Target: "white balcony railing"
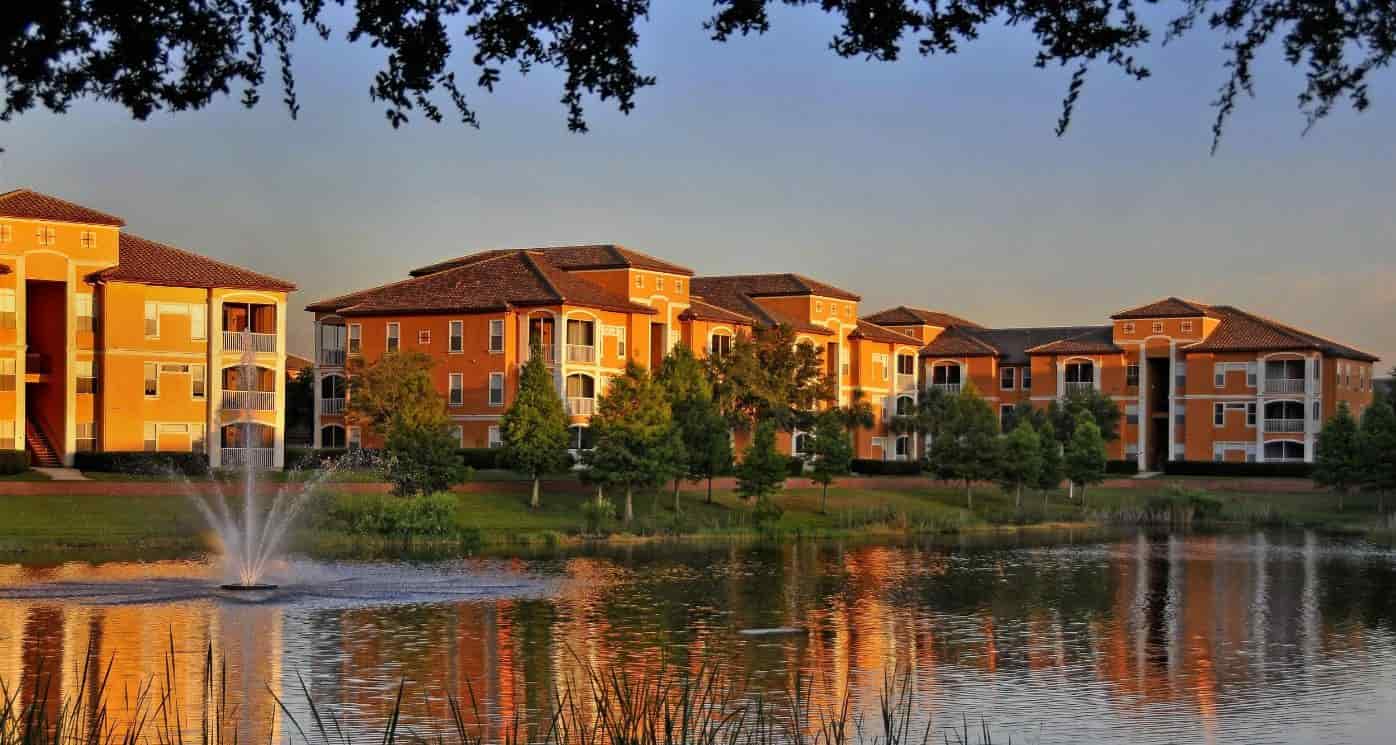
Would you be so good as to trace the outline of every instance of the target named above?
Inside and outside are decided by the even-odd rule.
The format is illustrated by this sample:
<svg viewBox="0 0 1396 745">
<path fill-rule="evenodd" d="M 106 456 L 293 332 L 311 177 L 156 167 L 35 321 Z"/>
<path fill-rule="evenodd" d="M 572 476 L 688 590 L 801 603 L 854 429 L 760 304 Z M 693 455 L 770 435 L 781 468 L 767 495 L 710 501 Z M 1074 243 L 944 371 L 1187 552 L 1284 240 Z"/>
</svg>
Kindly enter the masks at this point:
<svg viewBox="0 0 1396 745">
<path fill-rule="evenodd" d="M 273 353 L 277 351 L 277 334 L 254 333 L 235 331 L 223 331 L 223 349 L 231 351 L 250 351 L 262 353 Z"/>
<path fill-rule="evenodd" d="M 261 411 L 275 411 L 275 392 L 269 391 L 246 391 L 224 390 L 222 398 L 222 408 L 226 410 Z"/>
<path fill-rule="evenodd" d="M 895 385 L 897 391 L 901 391 L 914 390 L 916 386 L 916 376 L 913 374 L 899 374 L 895 375 Z"/>
<path fill-rule="evenodd" d="M 1301 378 L 1265 378 L 1265 393 L 1277 393 L 1284 394 L 1303 393 L 1305 389 L 1305 380 Z"/>
<path fill-rule="evenodd" d="M 950 395 L 958 395 L 961 388 L 961 383 L 932 383 L 930 387 L 933 389 L 938 390 Z"/>
<path fill-rule="evenodd" d="M 346 356 L 345 350 L 341 349 L 321 349 L 319 353 L 320 364 L 332 366 L 342 366 L 345 364 Z"/>
<path fill-rule="evenodd" d="M 1305 421 L 1301 418 L 1287 418 L 1275 419 L 1267 418 L 1265 421 L 1265 430 L 1268 432 L 1283 433 L 1299 433 L 1304 431 Z"/>
<path fill-rule="evenodd" d="M 568 413 L 574 416 L 590 416 L 594 413 L 595 405 L 595 399 L 584 397 L 567 397 Z"/>
<path fill-rule="evenodd" d="M 551 345 L 546 345 L 539 348 L 540 356 L 545 364 L 550 365 L 555 364 L 556 360 L 556 354 L 555 347 Z M 528 359 L 527 354 L 524 359 Z"/>
<path fill-rule="evenodd" d="M 271 448 L 221 448 L 221 462 L 223 467 L 243 467 L 249 464 L 253 467 L 259 469 L 269 469 L 274 466 L 275 450 Z"/>
<path fill-rule="evenodd" d="M 1094 382 L 1090 381 L 1068 381 L 1064 384 L 1066 393 L 1086 392 L 1094 389 Z"/>
<path fill-rule="evenodd" d="M 567 344 L 566 347 L 567 361 L 577 363 L 593 363 L 596 359 L 596 348 L 592 346 Z"/>
<path fill-rule="evenodd" d="M 344 413 L 346 405 L 346 399 L 342 397 L 338 398 L 322 398 L 320 409 L 322 414 L 331 415 L 340 415 Z"/>
</svg>

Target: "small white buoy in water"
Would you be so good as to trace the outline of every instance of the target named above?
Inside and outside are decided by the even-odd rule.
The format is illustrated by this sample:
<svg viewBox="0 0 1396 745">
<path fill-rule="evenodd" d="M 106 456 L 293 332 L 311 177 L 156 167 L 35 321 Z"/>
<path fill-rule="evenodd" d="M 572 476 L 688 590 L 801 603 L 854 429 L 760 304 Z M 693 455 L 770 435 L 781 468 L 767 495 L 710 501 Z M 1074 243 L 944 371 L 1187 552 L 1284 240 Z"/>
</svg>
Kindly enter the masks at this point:
<svg viewBox="0 0 1396 745">
<path fill-rule="evenodd" d="M 738 633 L 744 635 L 753 636 L 776 635 L 784 635 L 803 634 L 807 631 L 801 627 L 773 627 L 771 628 L 764 628 L 742 629 Z"/>
</svg>

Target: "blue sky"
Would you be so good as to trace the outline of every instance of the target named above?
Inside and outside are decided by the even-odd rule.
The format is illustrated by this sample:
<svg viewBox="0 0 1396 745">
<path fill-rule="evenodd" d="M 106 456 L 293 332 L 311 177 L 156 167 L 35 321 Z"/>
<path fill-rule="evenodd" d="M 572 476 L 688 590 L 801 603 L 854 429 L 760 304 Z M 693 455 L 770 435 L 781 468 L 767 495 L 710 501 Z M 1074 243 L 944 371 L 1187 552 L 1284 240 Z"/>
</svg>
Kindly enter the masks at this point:
<svg viewBox="0 0 1396 745">
<path fill-rule="evenodd" d="M 834 27 L 820 11 L 778 9 L 772 33 L 717 45 L 701 29 L 707 3 L 657 3 L 641 34 L 640 65 L 659 79 L 627 117 L 598 101 L 589 102 L 590 135 L 568 133 L 555 72 L 509 75 L 495 94 L 473 94 L 482 129 L 417 121 L 393 131 L 366 92 L 381 55 L 367 47 L 307 38 L 297 50 L 301 119 L 290 121 L 273 87 L 255 111 L 224 100 L 203 111 L 134 121 L 115 105 L 84 102 L 62 117 L 36 111 L 0 127 L 0 187 L 28 186 L 124 216 L 133 232 L 290 279 L 302 287 L 293 304 L 401 277 L 411 267 L 486 247 L 615 241 L 711 273 L 799 271 L 861 293 L 865 313 L 898 303 L 942 309 L 991 325 L 1100 323 L 1113 311 L 1171 294 L 1246 308 L 1327 334 L 1396 362 L 1396 168 L 1396 78 L 1389 72 L 1373 84 L 1374 109 L 1361 115 L 1341 109 L 1306 136 L 1294 101 L 1302 80 L 1270 50 L 1258 71 L 1258 96 L 1242 103 L 1216 156 L 1209 156 L 1211 102 L 1223 77 L 1218 39 L 1205 32 L 1140 55 L 1156 74 L 1141 83 L 1101 67 L 1089 78 L 1071 130 L 1060 140 L 1052 132 L 1069 71 L 1031 67 L 1034 46 L 1022 29 L 994 31 L 956 56 L 883 63 L 839 59 L 826 49 Z M 309 350 L 310 315 L 291 316 L 293 349 Z M 461 54 L 461 75 L 475 77 Z"/>
</svg>

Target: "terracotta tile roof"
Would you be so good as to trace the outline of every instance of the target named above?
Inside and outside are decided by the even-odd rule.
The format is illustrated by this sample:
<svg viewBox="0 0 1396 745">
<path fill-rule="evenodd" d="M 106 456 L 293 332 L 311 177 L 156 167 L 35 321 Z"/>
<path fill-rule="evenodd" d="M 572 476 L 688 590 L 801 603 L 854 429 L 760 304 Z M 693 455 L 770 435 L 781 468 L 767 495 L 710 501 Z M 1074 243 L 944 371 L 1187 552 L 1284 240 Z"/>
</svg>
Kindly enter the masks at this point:
<svg viewBox="0 0 1396 745">
<path fill-rule="evenodd" d="M 415 269 L 410 272 L 411 276 L 424 276 L 428 274 L 477 262 L 515 251 L 526 251 L 544 253 L 553 266 L 563 270 L 612 269 L 631 268 L 690 276 L 694 274 L 693 270 L 616 244 L 591 244 L 571 246 L 516 248 L 512 249 L 492 249 L 451 259 Z"/>
<path fill-rule="evenodd" d="M 1024 350 L 1029 354 L 1111 354 L 1123 351 L 1113 343 L 1113 327 L 1105 326 L 1092 329 L 1087 332 L 1028 348 Z"/>
<path fill-rule="evenodd" d="M 690 306 L 679 315 L 680 320 L 695 320 L 724 322 L 752 326 L 756 325 L 755 319 L 750 315 L 734 312 L 716 305 L 708 303 L 698 298 L 690 296 Z"/>
<path fill-rule="evenodd" d="M 832 335 L 831 331 L 825 327 L 817 326 L 801 319 L 796 319 L 761 305 L 749 296 L 740 291 L 741 287 L 736 283 L 717 282 L 706 285 L 706 290 L 700 293 L 696 287 L 701 278 L 695 278 L 691 281 L 694 286 L 694 295 L 699 296 L 706 303 L 732 313 L 749 318 L 754 326 L 768 326 L 787 325 L 798 332 L 822 335 Z"/>
<path fill-rule="evenodd" d="M 1380 360 L 1376 356 L 1265 317 L 1246 312 L 1232 306 L 1210 306 L 1222 323 L 1204 340 L 1185 348 L 1187 352 L 1270 351 L 1291 350 L 1318 350 L 1325 355 L 1372 362 Z"/>
<path fill-rule="evenodd" d="M 862 320 L 858 320 L 856 329 L 849 334 L 849 338 L 864 338 L 869 340 L 894 344 L 921 346 L 921 340 L 884 327 Z"/>
<path fill-rule="evenodd" d="M 1198 317 L 1202 316 L 1215 317 L 1209 306 L 1176 297 L 1169 297 L 1158 301 L 1134 308 L 1121 311 L 1109 316 L 1116 320 L 1154 318 L 1187 317 Z"/>
<path fill-rule="evenodd" d="M 410 313 L 475 312 L 501 311 L 511 307 L 570 304 L 626 312 L 653 314 L 653 309 L 614 295 L 597 285 L 561 270 L 551 263 L 549 252 L 510 250 L 432 273 L 312 303 L 305 308 L 314 312 L 334 312 L 344 315 L 384 315 Z"/>
<path fill-rule="evenodd" d="M 286 367 L 289 372 L 297 372 L 304 369 L 309 368 L 314 366 L 314 362 L 308 358 L 289 353 L 286 356 Z"/>
<path fill-rule="evenodd" d="M 716 291 L 738 292 L 749 297 L 805 296 L 815 295 L 843 300 L 860 301 L 860 296 L 825 283 L 792 273 L 776 274 L 763 274 L 695 277 L 692 281 L 693 293 L 704 296 Z"/>
<path fill-rule="evenodd" d="M 151 285 L 204 288 L 252 289 L 291 292 L 297 288 L 293 283 L 222 262 L 124 232 L 119 237 L 118 265 L 97 272 L 93 277 L 99 281 L 119 281 Z"/>
<path fill-rule="evenodd" d="M 1028 364 L 1032 353 L 1037 353 L 1047 345 L 1060 343 L 1062 347 L 1055 347 L 1040 353 L 1103 353 L 1120 351 L 1109 341 L 1113 334 L 1113 326 L 1071 326 L 1067 327 L 1036 327 L 993 329 L 953 327 L 944 332 L 923 348 L 921 356 L 997 356 L 1005 364 Z"/>
<path fill-rule="evenodd" d="M 963 329 L 951 328 L 938 336 L 922 348 L 920 357 L 956 357 L 979 356 L 996 356 L 1000 354 L 998 348 Z"/>
<path fill-rule="evenodd" d="M 125 226 L 125 221 L 121 218 L 28 189 L 17 189 L 0 194 L 0 216 L 26 219 L 101 225 L 120 227 Z"/>
<path fill-rule="evenodd" d="M 895 327 L 900 326 L 928 325 L 943 328 L 959 327 L 984 328 L 978 324 L 951 314 L 906 306 L 899 306 L 864 316 L 864 320 L 883 326 Z"/>
</svg>

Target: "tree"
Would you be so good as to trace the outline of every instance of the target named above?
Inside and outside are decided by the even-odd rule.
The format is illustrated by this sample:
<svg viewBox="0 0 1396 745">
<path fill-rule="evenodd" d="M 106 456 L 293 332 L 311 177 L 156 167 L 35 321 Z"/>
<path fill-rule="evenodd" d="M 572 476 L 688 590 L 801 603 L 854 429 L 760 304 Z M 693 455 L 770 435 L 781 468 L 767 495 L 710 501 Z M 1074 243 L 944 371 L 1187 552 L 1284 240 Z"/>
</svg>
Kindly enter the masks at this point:
<svg viewBox="0 0 1396 745">
<path fill-rule="evenodd" d="M 834 409 L 822 413 L 816 420 L 812 436 L 812 468 L 810 474 L 811 481 L 822 486 L 820 512 L 824 514 L 827 510 L 827 489 L 836 477 L 848 473 L 853 457 L 853 447 L 849 432 L 846 426 L 846 416 Z"/>
<path fill-rule="evenodd" d="M 996 446 L 998 423 L 991 406 L 982 399 L 972 385 L 966 385 L 957 396 L 952 399 L 943 425 L 938 435 L 933 438 L 929 457 L 931 470 L 941 479 L 964 481 L 967 506 L 973 507 L 972 482 L 994 479 L 998 472 L 998 450 Z"/>
<path fill-rule="evenodd" d="M 999 440 L 1001 450 L 999 458 L 1000 465 L 999 480 L 1005 491 L 1012 491 L 1015 495 L 1015 506 L 1021 510 L 1023 486 L 1036 483 L 1043 464 L 1042 447 L 1038 433 L 1030 421 L 1021 419 L 1010 432 Z M 1054 441 L 1050 446 L 1055 447 Z"/>
<path fill-rule="evenodd" d="M 500 432 L 503 442 L 502 460 L 510 469 L 528 476 L 532 482 L 530 508 L 540 507 L 540 482 L 542 475 L 563 470 L 569 465 L 567 419 L 552 376 L 543 362 L 543 356 L 535 343 L 531 356 L 521 370 L 516 398 L 500 420 Z"/>
<path fill-rule="evenodd" d="M 1359 448 L 1363 487 L 1378 494 L 1378 508 L 1380 513 L 1385 513 L 1386 496 L 1396 491 L 1396 414 L 1385 395 L 1377 395 L 1370 406 L 1363 413 L 1359 433 Z"/>
<path fill-rule="evenodd" d="M 1221 36 L 1227 74 L 1214 101 L 1213 151 L 1239 99 L 1252 93 L 1258 51 L 1281 45 L 1285 62 L 1304 71 L 1306 82 L 1297 100 L 1309 128 L 1345 100 L 1358 112 L 1368 108 L 1370 73 L 1388 65 L 1396 51 L 1396 24 L 1392 4 L 1363 2 L 1314 4 L 1311 0 L 1179 0 L 1171 13 L 1140 13 L 1134 0 L 982 0 L 911 4 L 903 0 L 781 0 L 781 5 L 822 10 L 840 27 L 828 47 L 839 57 L 894 61 L 909 47 L 925 56 L 954 54 L 1001 24 L 1029 30 L 1036 44 L 1035 67 L 1073 69 L 1055 129 L 1059 136 L 1067 130 L 1091 65 L 1116 69 L 1129 78 L 1143 81 L 1152 72 L 1135 57 L 1158 37 L 1172 41 L 1202 23 Z M 304 29 L 326 40 L 332 35 L 327 2 L 296 0 L 230 0 L 192 5 L 185 0 L 77 0 L 67 3 L 28 3 L 12 8 L 0 42 L 7 56 L 0 66 L 6 97 L 0 120 L 39 106 L 61 114 L 83 97 L 116 102 L 141 121 L 157 110 L 186 111 L 237 91 L 244 107 L 257 105 L 273 59 L 290 117 L 300 112 L 291 52 Z M 477 86 L 490 93 L 503 81 L 503 67 L 558 69 L 568 128 L 587 131 L 584 102 L 591 95 L 629 114 L 639 92 L 657 80 L 637 67 L 634 51 L 640 42 L 639 23 L 648 17 L 648 0 L 601 0 L 583 3 L 471 0 L 383 0 L 355 5 L 346 40 L 383 50 L 384 66 L 374 74 L 368 92 L 395 128 L 417 113 L 433 122 L 444 120 L 442 98 L 464 124 L 479 126 L 475 109 L 455 71 L 471 65 Z M 719 0 L 703 27 L 717 42 L 770 30 L 772 0 Z"/>
<path fill-rule="evenodd" d="M 789 460 L 777 451 L 775 444 L 775 424 L 767 419 L 757 424 L 751 442 L 743 454 L 741 461 L 736 467 L 737 487 L 740 495 L 749 499 L 769 499 L 783 488 Z"/>
<path fill-rule="evenodd" d="M 1312 478 L 1316 484 L 1333 489 L 1338 496 L 1338 510 L 1342 512 L 1345 494 L 1354 486 L 1362 482 L 1362 467 L 1358 442 L 1358 425 L 1345 402 L 1340 402 L 1335 415 L 1326 422 L 1320 431 L 1315 449 L 1315 456 Z"/>
<path fill-rule="evenodd" d="M 1039 428 L 1040 464 L 1039 471 L 1035 480 L 1035 485 L 1042 493 L 1045 510 L 1049 492 L 1057 488 L 1064 476 L 1064 466 L 1062 452 L 1062 447 L 1058 441 L 1050 421 L 1044 419 Z"/>
<path fill-rule="evenodd" d="M 370 425 L 381 428 L 394 419 L 400 419 L 410 423 L 435 420 L 445 412 L 445 403 L 437 389 L 430 373 L 435 361 L 430 356 L 420 352 L 399 352 L 386 354 L 368 365 L 351 359 L 348 408 L 351 414 Z"/>
<path fill-rule="evenodd" d="M 394 485 L 394 492 L 402 496 L 442 491 L 465 480 L 468 472 L 458 452 L 459 442 L 450 432 L 444 413 L 438 422 L 421 421 L 411 422 L 404 419 L 394 419 L 388 426 L 385 441 L 385 475 Z"/>
<path fill-rule="evenodd" d="M 1088 485 L 1100 483 L 1104 480 L 1106 464 L 1105 440 L 1094 419 L 1087 412 L 1083 411 L 1078 414 L 1071 440 L 1066 447 L 1064 455 L 1064 468 L 1067 478 L 1081 486 L 1081 497 L 1083 510 L 1086 503 L 1086 490 Z"/>
<path fill-rule="evenodd" d="M 686 345 L 678 345 L 666 358 L 660 372 L 660 379 L 666 389 L 681 447 L 682 471 L 674 475 L 674 508 L 676 513 L 680 510 L 679 479 L 685 476 L 691 480 L 707 480 L 707 502 L 712 503 L 712 478 L 731 469 L 732 455 L 730 428 L 713 398 L 711 383 L 703 364 Z"/>
<path fill-rule="evenodd" d="M 293 433 L 298 437 L 309 435 L 313 436 L 314 418 L 314 397 L 317 373 L 312 365 L 299 370 L 295 376 L 289 380 L 286 389 L 286 427 L 288 440 Z"/>
<path fill-rule="evenodd" d="M 623 375 L 612 379 L 606 392 L 599 398 L 591 426 L 594 436 L 594 448 L 584 454 L 584 462 L 589 468 L 589 479 L 598 484 L 618 484 L 624 488 L 625 496 L 623 519 L 627 523 L 634 519 L 633 492 L 636 486 L 655 487 L 671 477 L 679 468 L 681 444 L 673 424 L 672 412 L 664 387 L 642 368 L 630 362 Z"/>
<path fill-rule="evenodd" d="M 728 354 L 710 360 L 715 399 L 736 428 L 747 431 L 758 422 L 769 420 L 784 431 L 791 431 L 805 414 L 835 399 L 834 380 L 826 375 L 821 351 L 809 342 L 796 342 L 794 331 L 789 325 L 759 327 L 750 335 L 738 336 Z"/>
<path fill-rule="evenodd" d="M 888 429 L 897 434 L 916 434 L 922 436 L 925 442 L 933 442 L 942 430 L 949 419 L 955 398 L 939 388 L 928 387 L 921 391 L 913 414 L 893 416 Z"/>
<path fill-rule="evenodd" d="M 1071 441 L 1075 427 L 1082 413 L 1088 414 L 1097 426 L 1104 441 L 1108 443 L 1118 439 L 1118 425 L 1120 417 L 1120 410 L 1117 404 L 1108 396 L 1095 389 L 1088 389 L 1083 391 L 1073 391 L 1068 393 L 1059 401 L 1049 403 L 1046 416 L 1051 420 L 1059 441 L 1065 445 Z"/>
</svg>

